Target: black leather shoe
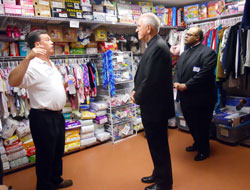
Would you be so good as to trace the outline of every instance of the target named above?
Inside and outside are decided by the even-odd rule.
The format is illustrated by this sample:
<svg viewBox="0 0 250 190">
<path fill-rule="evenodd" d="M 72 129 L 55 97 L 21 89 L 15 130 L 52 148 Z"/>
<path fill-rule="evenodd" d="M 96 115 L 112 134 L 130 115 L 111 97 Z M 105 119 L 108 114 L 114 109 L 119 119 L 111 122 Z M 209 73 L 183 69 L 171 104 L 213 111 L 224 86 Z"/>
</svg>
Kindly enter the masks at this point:
<svg viewBox="0 0 250 190">
<path fill-rule="evenodd" d="M 149 177 L 144 177 L 140 180 L 144 183 L 153 183 L 154 181 L 154 177 L 153 176 L 147 176 Z"/>
<path fill-rule="evenodd" d="M 59 189 L 69 187 L 73 185 L 73 181 L 71 180 L 65 180 L 63 181 L 55 187 L 57 188 L 55 189 Z"/>
<path fill-rule="evenodd" d="M 195 161 L 200 161 L 204 160 L 209 157 L 209 156 L 208 152 L 207 154 L 202 153 L 198 153 L 194 158 Z"/>
<path fill-rule="evenodd" d="M 186 147 L 186 151 L 189 152 L 197 151 L 197 148 L 193 145 L 191 146 Z"/>
<path fill-rule="evenodd" d="M 153 184 L 151 185 L 146 187 L 145 190 L 172 190 L 172 185 L 165 187 L 167 186 L 161 186 L 157 184 Z"/>
</svg>

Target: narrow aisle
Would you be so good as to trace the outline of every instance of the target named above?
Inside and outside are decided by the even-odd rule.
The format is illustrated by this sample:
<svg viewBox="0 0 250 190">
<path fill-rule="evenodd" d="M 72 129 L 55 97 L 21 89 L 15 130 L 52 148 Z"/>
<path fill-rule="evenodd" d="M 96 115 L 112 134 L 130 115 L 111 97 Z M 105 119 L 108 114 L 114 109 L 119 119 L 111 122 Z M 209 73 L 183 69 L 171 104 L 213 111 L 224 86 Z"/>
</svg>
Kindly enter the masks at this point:
<svg viewBox="0 0 250 190">
<path fill-rule="evenodd" d="M 143 190 L 146 185 L 140 182 L 141 177 L 152 174 L 152 165 L 146 141 L 142 132 L 135 137 L 128 139 L 114 145 L 110 143 L 98 146 L 64 157 L 64 179 L 72 178 L 74 182 L 73 187 L 64 190 Z M 222 144 L 212 140 L 211 143 L 211 157 L 204 161 L 198 162 L 193 161 L 194 153 L 189 153 L 185 151 L 185 147 L 192 144 L 191 136 L 187 133 L 174 129 L 170 129 L 169 132 L 170 147 L 172 162 L 174 181 L 173 190 L 245 190 L 250 188 L 250 166 L 249 164 L 250 152 L 249 148 L 238 146 L 230 146 Z M 35 168 L 33 167 L 28 169 L 4 176 L 4 183 L 12 186 L 17 190 L 35 190 Z"/>
</svg>

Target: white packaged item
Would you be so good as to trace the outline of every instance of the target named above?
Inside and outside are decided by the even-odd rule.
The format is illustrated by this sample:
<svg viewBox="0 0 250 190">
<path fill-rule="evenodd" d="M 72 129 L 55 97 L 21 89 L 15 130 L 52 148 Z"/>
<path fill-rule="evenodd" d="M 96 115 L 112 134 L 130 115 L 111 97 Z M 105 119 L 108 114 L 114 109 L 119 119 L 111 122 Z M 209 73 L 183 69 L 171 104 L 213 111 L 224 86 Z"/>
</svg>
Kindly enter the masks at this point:
<svg viewBox="0 0 250 190">
<path fill-rule="evenodd" d="M 0 154 L 5 154 L 6 152 L 4 147 L 2 146 L 0 146 Z"/>
<path fill-rule="evenodd" d="M 98 140 L 102 142 L 107 140 L 110 139 L 111 136 L 110 133 L 106 132 L 102 132 L 104 133 L 100 133 L 96 135 L 97 140 Z"/>
<path fill-rule="evenodd" d="M 103 128 L 104 126 L 104 124 L 102 124 L 94 123 L 95 129 L 99 128 Z"/>
<path fill-rule="evenodd" d="M 10 167 L 13 168 L 23 165 L 29 163 L 29 160 L 27 156 L 23 156 L 25 157 L 22 157 L 18 159 L 11 161 L 10 162 Z"/>
<path fill-rule="evenodd" d="M 81 140 L 88 139 L 86 138 L 91 138 L 95 136 L 94 132 L 90 132 L 92 133 L 81 134 Z"/>
<path fill-rule="evenodd" d="M 9 161 L 7 155 L 6 154 L 2 154 L 1 157 L 2 162 L 8 162 Z"/>
<path fill-rule="evenodd" d="M 96 137 L 91 137 L 93 138 L 89 138 L 87 139 L 81 140 L 81 146 L 86 146 L 92 144 L 96 142 Z"/>
<path fill-rule="evenodd" d="M 10 169 L 10 165 L 9 162 L 3 162 L 3 170 L 7 170 Z"/>
<path fill-rule="evenodd" d="M 29 124 L 27 124 L 23 122 L 19 122 L 19 124 L 16 130 L 16 133 L 19 138 L 21 138 L 25 136 L 30 133 L 30 128 Z"/>
<path fill-rule="evenodd" d="M 2 134 L 3 132 L 2 137 L 5 139 L 7 139 L 11 137 L 11 135 L 12 137 L 14 133 L 18 126 L 18 122 L 12 119 L 8 118 L 7 117 L 5 124 L 4 123 Z"/>
<path fill-rule="evenodd" d="M 90 102 L 90 108 L 96 111 L 99 111 L 104 110 L 108 108 L 108 104 L 106 102 L 102 101 L 98 102 Z"/>
<path fill-rule="evenodd" d="M 90 120 L 79 120 L 82 126 L 87 126 L 93 124 L 93 120 L 92 119 Z"/>
<path fill-rule="evenodd" d="M 10 154 L 8 156 L 9 161 L 15 160 L 23 157 L 26 156 L 26 152 L 23 148 L 23 150 Z"/>
<path fill-rule="evenodd" d="M 107 114 L 107 110 L 100 110 L 102 111 L 97 111 L 96 114 L 97 117 L 106 115 Z"/>
<path fill-rule="evenodd" d="M 81 134 L 89 133 L 94 131 L 95 128 L 93 124 L 92 125 L 86 126 L 82 126 L 81 129 Z"/>
<path fill-rule="evenodd" d="M 95 135 L 105 132 L 105 128 L 103 127 L 101 128 L 96 128 L 94 132 L 95 134 Z"/>
</svg>

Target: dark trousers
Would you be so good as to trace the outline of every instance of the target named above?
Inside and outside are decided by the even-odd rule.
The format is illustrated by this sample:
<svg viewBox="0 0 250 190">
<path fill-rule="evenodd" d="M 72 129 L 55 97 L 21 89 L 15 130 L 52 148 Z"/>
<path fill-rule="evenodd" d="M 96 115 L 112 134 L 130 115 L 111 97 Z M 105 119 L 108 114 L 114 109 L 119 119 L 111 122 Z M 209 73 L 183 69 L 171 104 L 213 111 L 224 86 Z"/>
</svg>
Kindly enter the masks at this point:
<svg viewBox="0 0 250 190">
<path fill-rule="evenodd" d="M 142 118 L 142 121 L 146 135 L 147 140 L 152 159 L 154 167 L 153 174 L 152 174 L 155 179 L 155 183 L 156 183 L 163 186 L 169 186 L 173 184 L 172 171 L 170 154 L 168 140 L 168 134 L 167 128 L 168 124 L 167 121 L 162 121 L 156 122 L 148 121 Z"/>
<path fill-rule="evenodd" d="M 0 157 L 0 185 L 4 184 L 3 183 L 3 167 L 2 160 Z"/>
<path fill-rule="evenodd" d="M 190 130 L 190 132 L 194 140 L 194 146 L 198 148 L 197 149 L 199 153 L 208 154 L 210 153 L 209 134 L 212 117 L 215 104 L 213 105 L 204 106 L 196 107 L 186 107 L 185 105 L 181 104 L 181 108 L 185 119 L 188 126 Z"/>
<path fill-rule="evenodd" d="M 60 112 L 55 112 L 47 110 L 46 111 L 42 111 L 34 109 L 31 109 L 30 116 L 30 127 L 33 139 L 36 149 L 36 164 L 37 186 L 37 190 L 55 190 L 55 186 L 63 181 L 62 177 L 62 157 L 64 153 L 65 139 L 65 122 L 64 118 Z"/>
</svg>

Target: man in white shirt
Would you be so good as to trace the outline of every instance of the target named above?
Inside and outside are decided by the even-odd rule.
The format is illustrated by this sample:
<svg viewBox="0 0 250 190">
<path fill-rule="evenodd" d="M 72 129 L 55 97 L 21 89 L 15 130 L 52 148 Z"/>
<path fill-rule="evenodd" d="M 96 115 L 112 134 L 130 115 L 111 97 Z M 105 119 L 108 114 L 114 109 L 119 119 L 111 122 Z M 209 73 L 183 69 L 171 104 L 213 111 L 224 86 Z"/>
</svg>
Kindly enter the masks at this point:
<svg viewBox="0 0 250 190">
<path fill-rule="evenodd" d="M 73 184 L 72 180 L 62 180 L 62 157 L 64 153 L 65 137 L 65 121 L 61 111 L 66 102 L 66 97 L 65 88 L 68 84 L 63 82 L 62 77 L 52 61 L 50 59 L 50 55 L 53 55 L 54 47 L 50 37 L 46 31 L 38 30 L 29 33 L 27 40 L 29 46 L 31 50 L 24 60 L 9 74 L 9 84 L 12 86 L 27 88 L 29 94 L 31 110 L 29 118 L 30 120 L 30 126 L 33 139 L 36 149 L 36 164 L 37 186 L 37 190 L 53 190 L 68 187 Z"/>
</svg>

